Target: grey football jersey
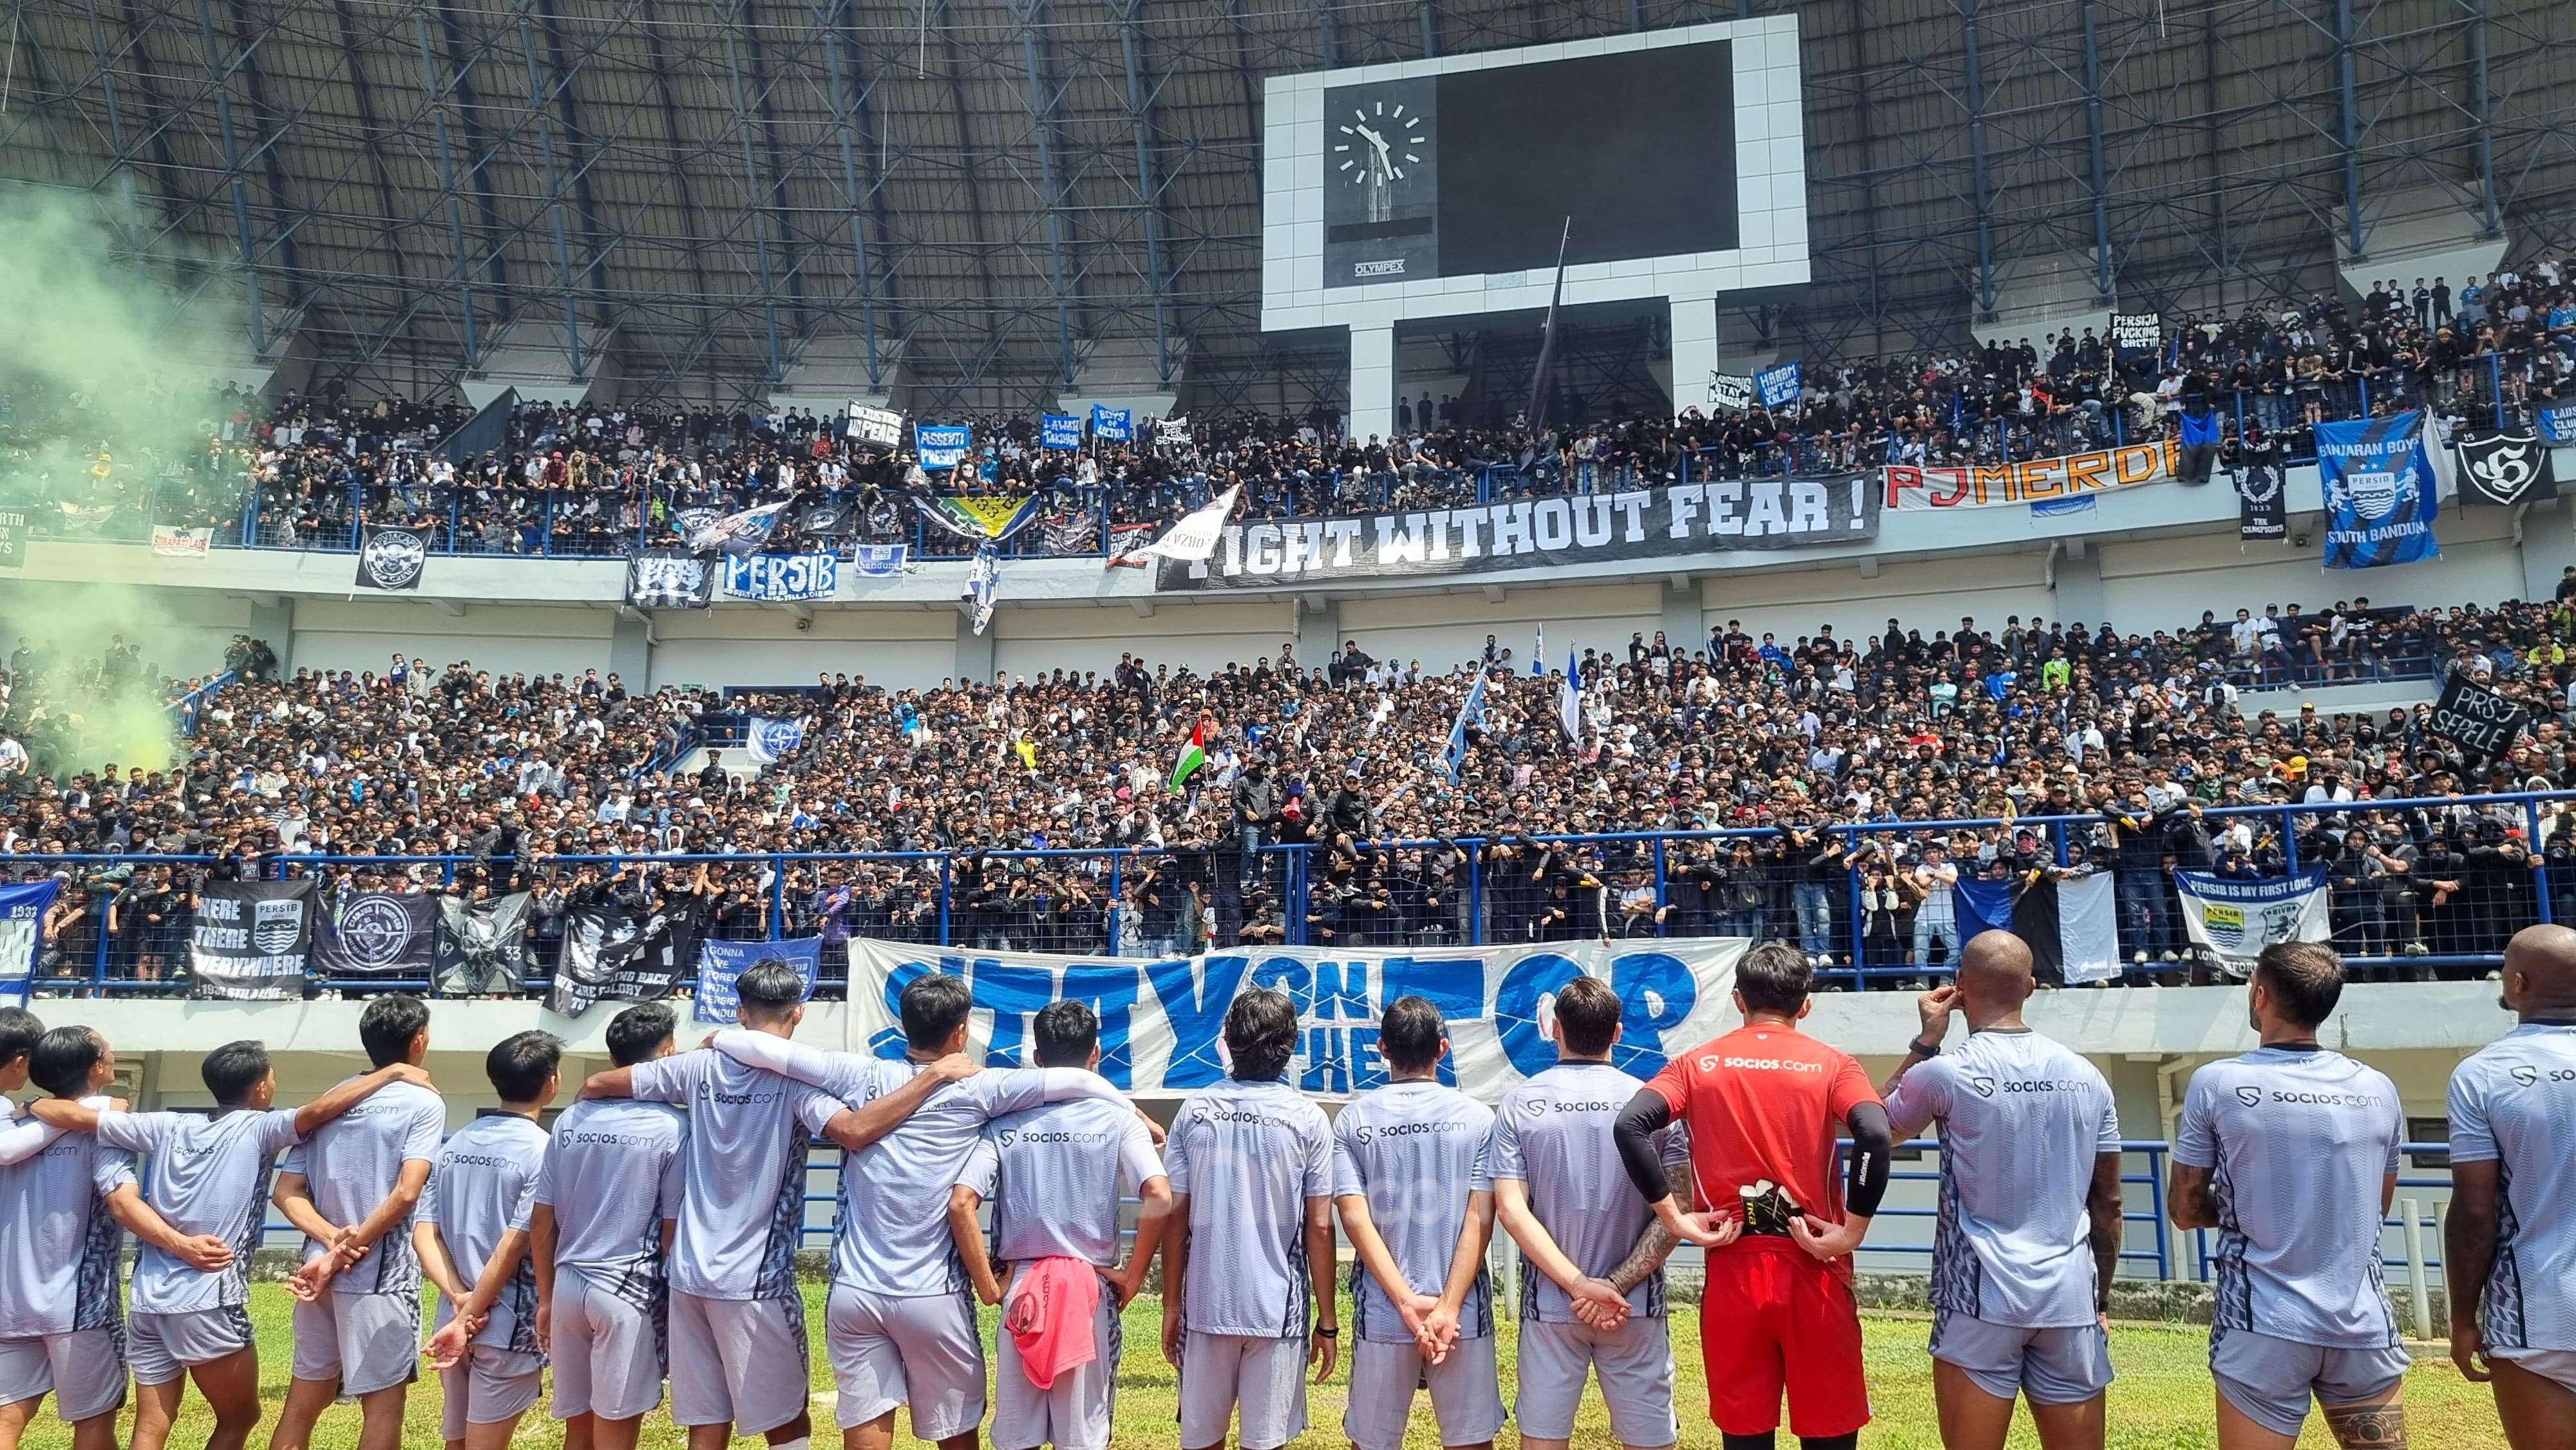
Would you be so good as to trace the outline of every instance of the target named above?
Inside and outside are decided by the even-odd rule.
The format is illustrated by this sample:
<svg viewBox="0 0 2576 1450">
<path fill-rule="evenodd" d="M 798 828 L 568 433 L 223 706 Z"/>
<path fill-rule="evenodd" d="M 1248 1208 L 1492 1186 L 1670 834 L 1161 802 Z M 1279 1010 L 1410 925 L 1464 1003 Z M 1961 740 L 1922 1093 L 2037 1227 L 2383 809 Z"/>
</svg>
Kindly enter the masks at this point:
<svg viewBox="0 0 2576 1450">
<path fill-rule="evenodd" d="M 1228 1080 L 1196 1092 L 1182 1103 L 1164 1146 L 1167 1177 L 1175 1194 L 1188 1194 L 1188 1246 L 1183 1315 L 1187 1328 L 1200 1333 L 1302 1339 L 1311 1332 L 1312 1286 L 1305 1245 L 1305 1199 L 1331 1196 L 1331 1127 L 1320 1108 L 1283 1083 Z"/>
<path fill-rule="evenodd" d="M 688 1117 L 668 1104 L 627 1099 L 587 1099 L 576 1102 L 558 1118 L 527 1202 L 549 1205 L 556 1225 L 555 1264 L 576 1268 L 638 1307 L 650 1307 L 662 1293 L 661 1224 L 681 1216 Z M 528 1227 L 524 1210 L 514 1226 Z"/>
<path fill-rule="evenodd" d="M 833 1281 L 891 1297 L 924 1297 L 965 1292 L 969 1287 L 945 1216 L 949 1194 L 992 1119 L 1074 1096 L 1100 1101 L 1133 1118 L 1116 1089 L 1095 1073 L 1070 1069 L 988 1070 L 938 1088 L 900 1124 L 859 1153 L 846 1156 L 842 1167 L 833 1252 Z M 902 1087 L 922 1069 L 918 1064 L 839 1053 L 822 1054 L 821 1085 L 848 1103 L 864 1103 Z"/>
<path fill-rule="evenodd" d="M 2576 1350 L 2576 1026 L 2530 1023 L 2519 1027 L 2459 1064 L 2448 1087 L 2449 1149 L 2453 1162 L 2498 1161 L 2501 1185 L 2496 1246 L 2482 1312 L 2483 1335 L 2491 1348 Z"/>
<path fill-rule="evenodd" d="M 1145 1124 L 1122 1105 L 1082 1098 L 1031 1109 L 996 1119 L 986 1129 L 955 1178 L 993 1204 L 993 1257 L 1005 1264 L 1066 1256 L 1105 1268 L 1118 1260 L 1121 1194 L 1165 1173 Z"/>
<path fill-rule="evenodd" d="M 137 1182 L 132 1155 L 84 1133 L 65 1133 L 25 1162 L 0 1168 L 0 1339 L 32 1338 L 115 1327 L 123 1321 L 117 1272 L 121 1232 L 102 1200 L 122 1185 Z"/>
<path fill-rule="evenodd" d="M 629 1071 L 635 1098 L 685 1105 L 691 1120 L 683 1154 L 685 1185 L 668 1275 L 671 1288 L 696 1297 L 735 1300 L 775 1300 L 798 1296 L 793 1258 L 801 1235 L 808 1143 L 843 1106 L 838 1100 L 803 1083 L 737 1063 L 717 1052 L 698 1050 L 634 1065 Z"/>
<path fill-rule="evenodd" d="M 500 1240 L 514 1222 L 522 1222 L 549 1137 L 531 1118 L 496 1112 L 476 1119 L 447 1140 L 439 1151 L 416 1215 L 437 1225 L 441 1240 L 460 1279 L 469 1286 L 477 1283 Z M 537 1352 L 535 1329 L 536 1289 L 532 1260 L 524 1256 L 497 1298 L 477 1343 L 529 1355 Z M 443 1326 L 453 1315 L 453 1307 L 441 1296 L 437 1322 Z"/>
<path fill-rule="evenodd" d="M 1604 1276 L 1626 1258 L 1654 1214 L 1628 1177 L 1613 1139 L 1614 1122 L 1644 1084 L 1607 1063 L 1583 1062 L 1554 1065 L 1508 1091 L 1496 1111 L 1486 1166 L 1489 1179 L 1522 1181 L 1534 1216 L 1583 1275 Z M 1521 1315 L 1552 1323 L 1578 1322 L 1565 1291 L 1541 1273 L 1522 1274 Z M 1629 1293 L 1632 1313 L 1658 1318 L 1666 1314 L 1665 1278 L 1660 1268 Z M 1687 1130 L 1677 1124 L 1657 1133 L 1658 1152 L 1669 1172 L 1688 1173 Z"/>
<path fill-rule="evenodd" d="M 282 1171 L 305 1174 L 315 1207 L 326 1219 L 345 1227 L 362 1223 L 393 1192 L 407 1161 L 434 1162 L 444 1132 L 447 1110 L 439 1093 L 410 1082 L 394 1082 L 378 1089 L 339 1117 L 321 1126 L 280 1164 Z M 395 1223 L 362 1259 L 331 1281 L 336 1293 L 419 1294 L 421 1281 L 418 1259 L 410 1239 L 411 1219 Z M 308 1237 L 302 1250 L 305 1260 L 321 1257 L 326 1247 Z"/>
<path fill-rule="evenodd" d="M 2266 1047 L 2200 1067 L 2188 1087 L 2173 1155 L 2178 1164 L 2208 1168 L 2219 1222 L 2214 1333 L 2238 1328 L 2303 1343 L 2342 1348 L 2395 1347 L 2401 1340 L 2381 1274 L 2384 1179 L 2397 1171 L 2403 1124 L 2398 1095 L 2388 1077 L 2334 1051 Z"/>
<path fill-rule="evenodd" d="M 1439 1294 L 1445 1286 L 1467 1216 L 1469 1194 L 1491 1188 L 1485 1166 L 1495 1114 L 1459 1091 L 1432 1081 L 1407 1081 L 1376 1089 L 1347 1104 L 1334 1119 L 1334 1194 L 1362 1196 L 1367 1201 L 1370 1219 L 1407 1284 L 1420 1293 Z M 1355 1334 L 1383 1342 L 1408 1342 L 1412 1339 L 1376 1277 L 1355 1260 L 1351 1269 Z M 1481 1270 L 1460 1312 L 1460 1330 L 1468 1338 L 1480 1338 L 1492 1332 L 1489 1286 Z"/>
<path fill-rule="evenodd" d="M 2110 1087 L 2099 1071 L 2066 1046 L 2028 1030 L 1973 1033 L 1960 1048 L 1912 1067 L 1888 1096 L 1886 1105 L 1900 1142 L 1919 1134 L 1927 1122 L 1938 1121 L 1941 1158 L 1931 1289 L 1934 1306 L 2012 1328 L 2078 1327 L 2095 1321 L 2096 1271 L 2086 1204 L 2097 1155 L 2119 1151 L 2118 1119 Z"/>
<path fill-rule="evenodd" d="M 225 1270 L 203 1273 L 152 1245 L 141 1247 L 132 1280 L 132 1309 L 138 1313 L 183 1313 L 247 1303 L 249 1266 L 259 1242 L 277 1152 L 300 1141 L 293 1111 L 234 1110 L 212 1118 L 186 1112 L 101 1113 L 96 1136 L 101 1142 L 146 1156 L 142 1188 L 147 1202 L 182 1236 L 213 1235 L 231 1246 L 235 1257 Z"/>
</svg>

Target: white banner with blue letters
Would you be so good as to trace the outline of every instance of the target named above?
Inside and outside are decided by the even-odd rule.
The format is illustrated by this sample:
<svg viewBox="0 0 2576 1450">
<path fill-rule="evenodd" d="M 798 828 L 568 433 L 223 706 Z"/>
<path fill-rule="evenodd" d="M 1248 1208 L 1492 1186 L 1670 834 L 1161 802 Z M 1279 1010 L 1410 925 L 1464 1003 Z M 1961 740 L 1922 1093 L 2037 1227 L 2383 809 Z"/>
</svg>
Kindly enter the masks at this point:
<svg viewBox="0 0 2576 1450">
<path fill-rule="evenodd" d="M 723 560 L 719 586 L 724 597 L 765 602 L 793 602 L 831 598 L 836 590 L 838 560 L 834 553 L 820 552 L 811 554 L 728 556 Z"/>
<path fill-rule="evenodd" d="M 2245 879 L 2179 870 L 2173 876 L 2188 938 L 2235 978 L 2248 978 L 2263 947 L 2286 941 L 2324 942 L 2332 939 L 2327 867 L 2315 866 L 2293 875 Z"/>
<path fill-rule="evenodd" d="M 1486 1104 L 1557 1061 L 1548 1007 L 1558 988 L 1578 975 L 1607 981 L 1624 1003 L 1622 1034 L 1612 1062 L 1640 1080 L 1654 1075 L 1668 1059 L 1739 1025 L 1731 999 L 1734 967 L 1751 942 L 1740 938 L 1645 939 L 1610 947 L 1591 941 L 1505 946 L 1340 951 L 1292 946 L 1249 948 L 1176 958 L 1106 958 L 952 948 L 854 939 L 850 943 L 851 1049 L 893 1059 L 904 1055 L 898 1003 L 903 987 L 920 974 L 945 972 L 966 977 L 974 997 L 969 1049 L 993 1066 L 1024 1065 L 1035 1013 L 1057 998 L 1083 1001 L 1100 1016 L 1101 1073 L 1137 1096 L 1179 1098 L 1225 1076 L 1222 1024 L 1234 996 L 1250 986 L 1284 990 L 1295 1002 L 1302 1032 L 1286 1080 L 1312 1096 L 1340 1099 L 1385 1083 L 1385 1068 L 1374 1047 L 1385 1006 L 1403 995 L 1421 994 L 1443 1012 L 1452 1049 L 1438 1076 Z"/>
</svg>

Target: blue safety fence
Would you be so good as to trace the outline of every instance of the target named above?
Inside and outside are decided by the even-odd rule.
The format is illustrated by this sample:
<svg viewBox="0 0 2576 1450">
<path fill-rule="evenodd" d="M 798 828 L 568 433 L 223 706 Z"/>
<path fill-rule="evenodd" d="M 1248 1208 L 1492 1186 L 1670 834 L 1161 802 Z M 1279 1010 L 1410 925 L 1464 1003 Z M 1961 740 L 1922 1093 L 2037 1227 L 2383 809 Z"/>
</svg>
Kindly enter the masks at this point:
<svg viewBox="0 0 2576 1450">
<path fill-rule="evenodd" d="M 1826 990 L 1900 989 L 1943 976 L 1960 947 L 1956 897 L 1944 897 L 1935 848 L 1965 879 L 2108 873 L 2116 895 L 2120 980 L 2143 985 L 2213 979 L 2188 942 L 2172 874 L 2177 868 L 2264 879 L 2325 866 L 2334 944 L 2356 980 L 2483 976 L 2518 928 L 2576 918 L 2576 791 L 2315 804 L 2136 808 L 2126 813 L 1579 835 L 1506 836 L 1279 845 L 1248 837 L 1191 847 L 647 856 L 264 856 L 248 864 L 193 855 L 12 856 L 0 868 L 15 879 L 60 872 L 66 888 L 41 937 L 35 989 L 46 996 L 184 995 L 191 892 L 206 872 L 326 877 L 325 909 L 366 872 L 383 888 L 539 893 L 526 992 L 544 990 L 560 938 L 560 901 L 614 882 L 649 893 L 691 882 L 702 864 L 721 907 L 710 931 L 733 940 L 860 936 L 941 946 L 1151 957 L 1268 944 L 1385 948 L 1665 937 L 1748 937 L 1800 944 Z M 309 990 L 435 990 L 432 982 L 314 976 Z M 846 954 L 826 951 L 821 990 L 834 997 L 846 989 Z"/>
</svg>

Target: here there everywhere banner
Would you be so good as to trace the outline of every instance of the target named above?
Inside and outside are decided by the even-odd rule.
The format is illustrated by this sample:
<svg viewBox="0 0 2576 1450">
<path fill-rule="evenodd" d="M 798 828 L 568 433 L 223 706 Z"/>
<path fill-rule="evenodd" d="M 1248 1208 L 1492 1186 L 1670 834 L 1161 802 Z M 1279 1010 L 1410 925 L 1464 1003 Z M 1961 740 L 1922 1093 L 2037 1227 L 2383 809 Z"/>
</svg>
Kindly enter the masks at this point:
<svg viewBox="0 0 2576 1450">
<path fill-rule="evenodd" d="M 1060 997 L 1086 1002 L 1101 1016 L 1101 1072 L 1121 1089 L 1140 1096 L 1179 1097 L 1220 1080 L 1227 1072 L 1221 1025 L 1233 998 L 1247 986 L 1283 989 L 1297 1004 L 1301 1043 L 1285 1079 L 1306 1094 L 1337 1099 L 1384 1084 L 1384 1065 L 1375 1052 L 1377 1026 L 1388 1003 L 1410 993 L 1430 999 L 1445 1016 L 1452 1048 L 1439 1077 L 1487 1104 L 1557 1060 L 1548 1007 L 1559 987 L 1579 975 L 1607 982 L 1623 1001 L 1622 1033 L 1613 1064 L 1643 1080 L 1669 1058 L 1738 1025 L 1731 998 L 1735 966 L 1751 943 L 1743 939 L 1667 939 L 1612 947 L 1589 941 L 1516 946 L 1342 951 L 1282 945 L 1157 960 L 970 951 L 856 939 L 849 942 L 853 1047 L 894 1059 L 904 1051 L 898 1005 L 902 988 L 917 976 L 940 971 L 966 977 L 977 1009 L 970 1033 L 994 1066 L 1024 1063 L 1035 1012 Z"/>
<path fill-rule="evenodd" d="M 1278 522 L 1248 521 L 1223 526 L 1213 555 L 1197 561 L 1162 559 L 1156 587 L 1170 592 L 1275 587 L 1282 583 L 1466 574 L 1852 542 L 1875 538 L 1880 512 L 1876 479 L 1760 477 L 1430 510 Z"/>
</svg>

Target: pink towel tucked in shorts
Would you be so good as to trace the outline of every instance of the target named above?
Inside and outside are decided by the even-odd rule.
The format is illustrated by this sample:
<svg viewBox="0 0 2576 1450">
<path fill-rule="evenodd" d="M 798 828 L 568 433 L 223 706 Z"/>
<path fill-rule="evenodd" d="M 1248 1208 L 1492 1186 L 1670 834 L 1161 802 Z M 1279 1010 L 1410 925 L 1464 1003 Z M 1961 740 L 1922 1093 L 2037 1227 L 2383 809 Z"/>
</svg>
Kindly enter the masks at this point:
<svg viewBox="0 0 2576 1450">
<path fill-rule="evenodd" d="M 1005 1298 L 1003 1325 L 1012 1338 L 1027 1379 L 1039 1390 L 1048 1390 L 1059 1375 L 1097 1358 L 1093 1321 L 1102 1291 L 1098 1268 L 1076 1258 L 1057 1256 L 1031 1262 L 1019 1274 Z"/>
</svg>

